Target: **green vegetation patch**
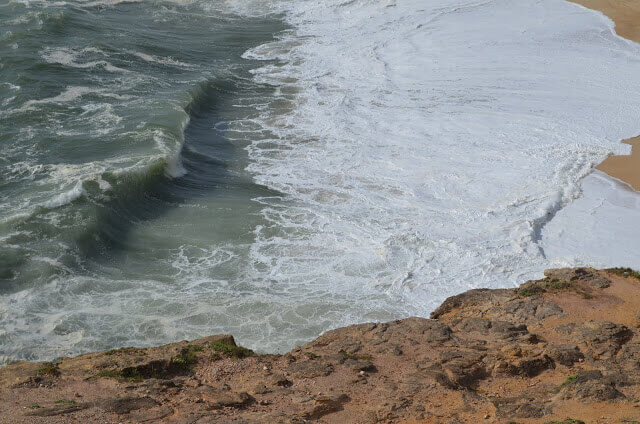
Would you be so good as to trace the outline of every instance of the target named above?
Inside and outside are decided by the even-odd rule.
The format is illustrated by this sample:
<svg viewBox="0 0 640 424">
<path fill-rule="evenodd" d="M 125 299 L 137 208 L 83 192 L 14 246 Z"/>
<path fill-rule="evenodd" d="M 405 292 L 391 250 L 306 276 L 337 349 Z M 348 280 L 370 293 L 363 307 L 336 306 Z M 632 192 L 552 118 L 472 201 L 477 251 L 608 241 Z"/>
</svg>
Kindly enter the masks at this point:
<svg viewBox="0 0 640 424">
<path fill-rule="evenodd" d="M 43 367 L 37 370 L 37 376 L 41 377 L 46 376 L 56 376 L 60 375 L 60 371 L 57 364 L 49 363 L 45 363 Z"/>
<path fill-rule="evenodd" d="M 73 400 L 61 399 L 56 401 L 55 400 L 55 404 L 73 405 L 77 404 L 75 403 L 77 402 Z"/>
<path fill-rule="evenodd" d="M 571 283 L 567 281 L 553 280 L 548 283 L 548 288 L 552 290 L 562 290 L 571 287 Z"/>
<path fill-rule="evenodd" d="M 146 350 L 144 349 L 132 347 L 124 347 L 122 348 L 112 349 L 104 352 L 104 354 L 109 356 L 121 353 L 124 354 L 133 354 L 144 355 Z"/>
<path fill-rule="evenodd" d="M 172 364 L 184 369 L 189 369 L 198 362 L 197 352 L 201 352 L 204 351 L 204 346 L 200 345 L 189 345 L 181 349 L 179 354 L 172 358 L 171 362 Z"/>
<path fill-rule="evenodd" d="M 574 289 L 579 291 L 579 288 L 570 281 L 566 281 L 557 279 L 551 279 L 547 278 L 542 280 L 532 280 L 525 283 L 519 288 L 515 289 L 515 292 L 522 297 L 529 297 L 546 293 L 554 293 L 566 290 Z"/>
<path fill-rule="evenodd" d="M 240 359 L 256 355 L 252 350 L 230 343 L 222 341 L 218 342 L 212 342 L 207 345 L 210 349 L 223 355 L 230 358 Z"/>
<path fill-rule="evenodd" d="M 547 424 L 585 424 L 585 422 L 581 420 L 569 418 L 564 419 L 566 420 L 560 421 L 551 421 L 544 423 Z"/>
<path fill-rule="evenodd" d="M 541 294 L 546 291 L 544 287 L 544 281 L 539 281 L 532 280 L 528 281 L 519 288 L 515 289 L 515 291 L 519 296 L 524 297 L 529 297 Z"/>
<path fill-rule="evenodd" d="M 132 368 L 126 368 L 120 371 L 120 375 L 122 379 L 133 382 L 136 381 L 141 381 L 143 378 L 139 370 L 136 368 L 130 367 Z"/>
<path fill-rule="evenodd" d="M 96 376 L 104 378 L 111 378 L 118 379 L 121 377 L 119 372 L 114 370 L 102 370 L 97 373 Z"/>
<path fill-rule="evenodd" d="M 35 404 L 27 406 L 27 408 L 32 409 L 37 409 L 42 408 L 42 406 Z"/>
<path fill-rule="evenodd" d="M 122 370 L 102 370 L 96 374 L 97 377 L 106 378 L 110 378 L 119 380 L 123 380 L 131 382 L 137 382 L 142 381 L 143 377 L 142 376 L 137 368 L 126 368 Z"/>
<path fill-rule="evenodd" d="M 532 290 L 525 288 L 523 289 L 516 289 L 517 294 L 523 297 L 530 297 L 541 293 L 541 291 L 536 290 Z"/>
<path fill-rule="evenodd" d="M 567 377 L 563 383 L 553 389 L 548 391 L 548 393 L 557 393 L 563 388 L 576 382 L 581 377 L 580 374 L 572 374 Z"/>
<path fill-rule="evenodd" d="M 574 375 L 569 375 L 566 380 L 562 383 L 560 387 L 564 387 L 575 382 L 576 381 L 580 378 L 580 374 L 572 374 Z"/>
<path fill-rule="evenodd" d="M 630 268 L 624 268 L 619 267 L 615 268 L 610 268 L 605 270 L 607 271 L 617 275 L 624 277 L 630 277 L 640 281 L 640 272 L 634 270 Z"/>
</svg>

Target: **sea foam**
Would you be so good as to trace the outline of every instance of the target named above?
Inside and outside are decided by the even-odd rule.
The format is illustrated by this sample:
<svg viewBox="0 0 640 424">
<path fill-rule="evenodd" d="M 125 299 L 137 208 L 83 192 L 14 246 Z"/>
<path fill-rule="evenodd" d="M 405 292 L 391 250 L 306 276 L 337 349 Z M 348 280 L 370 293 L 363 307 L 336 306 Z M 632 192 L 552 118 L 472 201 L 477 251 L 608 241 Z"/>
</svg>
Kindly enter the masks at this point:
<svg viewBox="0 0 640 424">
<path fill-rule="evenodd" d="M 591 169 L 611 152 L 629 152 L 618 140 L 636 135 L 635 121 L 640 109 L 639 46 L 616 36 L 608 19 L 573 4 L 551 1 L 468 2 L 293 0 L 275 5 L 292 26 L 264 45 L 283 26 L 273 23 L 263 26 L 241 14 L 264 16 L 274 5 L 252 2 L 197 2 L 190 4 L 106 2 L 88 16 L 77 1 L 60 15 L 86 24 L 70 27 L 119 35 L 125 26 L 133 32 L 116 43 L 97 42 L 87 35 L 71 46 L 60 19 L 45 20 L 44 28 L 53 29 L 50 48 L 36 45 L 27 69 L 65 76 L 43 91 L 25 83 L 17 92 L 2 86 L 18 108 L 0 112 L 18 127 L 7 137 L 1 159 L 12 192 L 2 192 L 2 250 L 9 290 L 0 299 L 0 353 L 6 357 L 44 360 L 98 349 L 156 344 L 220 332 L 231 333 L 244 345 L 263 351 L 286 351 L 332 327 L 364 321 L 385 321 L 411 315 L 426 316 L 445 296 L 479 286 L 505 287 L 540 274 L 545 267 L 568 264 L 614 265 L 634 262 L 632 230 L 637 194 Z M 105 60 L 130 72 L 109 72 L 103 65 L 75 66 Z M 248 169 L 259 186 L 245 175 L 246 160 L 239 149 L 248 145 Z M 72 52 L 49 63 L 46 52 Z M 91 20 L 95 11 L 110 19 Z"/>
<path fill-rule="evenodd" d="M 504 287 L 541 274 L 544 267 L 588 262 L 595 254 L 577 243 L 570 251 L 545 253 L 545 228 L 562 210 L 584 195 L 580 182 L 608 153 L 628 151 L 618 140 L 638 134 L 637 117 L 640 110 L 640 46 L 616 36 L 611 21 L 597 13 L 563 1 L 447 1 L 432 3 L 417 1 L 295 1 L 280 5 L 296 31 L 284 34 L 280 40 L 248 51 L 244 57 L 279 60 L 254 71 L 255 80 L 289 90 L 282 98 L 295 104 L 283 117 L 266 113 L 262 122 L 275 137 L 254 143 L 249 150 L 252 161 L 249 168 L 259 182 L 286 194 L 286 207 L 266 199 L 265 217 L 273 226 L 257 232 L 256 261 L 265 264 L 277 262 L 279 278 L 323 296 L 327 292 L 349 295 L 364 308 L 377 306 L 365 300 L 385 292 L 388 302 L 410 314 L 425 315 L 447 296 L 472 287 Z M 616 255 L 611 253 L 595 262 L 614 266 Z M 609 239 L 626 228 L 613 226 Z M 588 190 L 587 196 L 603 197 L 597 190 Z"/>
</svg>

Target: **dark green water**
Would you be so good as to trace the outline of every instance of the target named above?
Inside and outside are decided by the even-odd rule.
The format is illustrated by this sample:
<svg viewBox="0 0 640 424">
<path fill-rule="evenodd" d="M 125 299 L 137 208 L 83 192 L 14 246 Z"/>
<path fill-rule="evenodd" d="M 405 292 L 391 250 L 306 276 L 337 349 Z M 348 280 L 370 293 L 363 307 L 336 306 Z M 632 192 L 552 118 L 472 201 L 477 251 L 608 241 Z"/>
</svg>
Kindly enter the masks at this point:
<svg viewBox="0 0 640 424">
<path fill-rule="evenodd" d="M 395 174 L 406 167 L 401 155 L 383 151 L 386 141 L 367 146 L 353 135 L 372 141 L 372 125 L 385 122 L 388 113 L 372 118 L 380 100 L 378 76 L 349 71 L 361 54 L 376 61 L 369 48 L 347 52 L 343 42 L 336 53 L 326 36 L 343 34 L 330 25 L 317 30 L 305 29 L 307 11 L 333 23 L 332 12 L 341 13 L 351 3 L 313 4 L 309 1 L 232 0 L 158 1 L 60 1 L 0 0 L 0 365 L 19 359 L 41 360 L 123 346 L 147 346 L 223 332 L 233 334 L 241 344 L 260 351 L 285 351 L 333 327 L 364 321 L 382 321 L 425 312 L 423 298 L 412 296 L 413 271 L 430 259 L 413 230 L 428 222 L 407 199 L 392 200 L 411 192 L 397 189 L 412 179 L 398 173 L 399 182 L 379 171 L 389 164 Z M 355 75 L 365 77 L 366 84 L 350 84 Z M 358 30 L 349 40 L 364 40 Z M 366 15 L 387 17 L 388 11 Z"/>
<path fill-rule="evenodd" d="M 0 357 L 36 359 L 130 344 L 150 344 L 236 328 L 251 319 L 251 313 L 238 322 L 235 311 L 255 302 L 246 263 L 255 227 L 261 223 L 260 206 L 253 198 L 278 195 L 254 183 L 245 170 L 248 158 L 244 149 L 253 138 L 264 136 L 252 121 L 273 100 L 271 87 L 255 84 L 249 71 L 259 63 L 241 57 L 246 50 L 269 41 L 286 27 L 278 16 L 247 17 L 221 3 L 198 1 L 184 4 L 167 2 L 96 4 L 77 2 L 3 2 L 0 6 L 0 120 L 0 281 Z"/>
</svg>

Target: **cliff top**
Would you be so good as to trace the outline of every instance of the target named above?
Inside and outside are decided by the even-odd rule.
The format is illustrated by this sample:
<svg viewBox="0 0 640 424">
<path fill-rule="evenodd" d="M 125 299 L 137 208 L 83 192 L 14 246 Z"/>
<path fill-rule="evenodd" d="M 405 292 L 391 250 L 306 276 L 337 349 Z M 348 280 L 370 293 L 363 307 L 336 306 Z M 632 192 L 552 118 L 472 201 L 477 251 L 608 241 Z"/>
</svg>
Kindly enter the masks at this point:
<svg viewBox="0 0 640 424">
<path fill-rule="evenodd" d="M 624 269 L 601 270 L 581 268 L 548 270 L 545 279 L 525 283 L 517 289 L 472 290 L 448 299 L 428 319 L 412 318 L 386 323 L 355 325 L 330 331 L 313 341 L 284 355 L 259 355 L 236 345 L 231 335 L 219 335 L 152 348 L 126 348 L 63 359 L 56 363 L 19 363 L 0 369 L 0 422 L 13 423 L 123 422 L 202 423 L 301 423 L 306 422 L 351 423 L 398 422 L 453 423 L 631 423 L 640 421 L 640 280 L 640 274 Z"/>
</svg>

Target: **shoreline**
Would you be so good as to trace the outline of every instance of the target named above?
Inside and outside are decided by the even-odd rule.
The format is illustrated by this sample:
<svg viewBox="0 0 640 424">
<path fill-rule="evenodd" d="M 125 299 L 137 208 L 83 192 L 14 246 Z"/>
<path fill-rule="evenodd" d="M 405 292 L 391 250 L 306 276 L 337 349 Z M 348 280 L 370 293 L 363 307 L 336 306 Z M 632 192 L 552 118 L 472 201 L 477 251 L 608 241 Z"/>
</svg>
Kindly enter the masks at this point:
<svg viewBox="0 0 640 424">
<path fill-rule="evenodd" d="M 635 42 L 640 43 L 640 1 L 636 0 L 567 0 L 573 3 L 601 12 L 614 22 L 614 31 L 621 37 Z M 622 143 L 632 145 L 632 152 L 628 155 L 612 155 L 595 167 L 597 169 L 616 179 L 628 184 L 636 191 L 640 191 L 640 148 L 637 148 L 640 141 L 640 135 L 621 141 Z"/>
<path fill-rule="evenodd" d="M 640 274 L 629 269 L 566 268 L 547 270 L 544 279 L 526 282 L 516 289 L 473 289 L 449 298 L 431 314 L 431 319 L 413 317 L 386 323 L 357 324 L 329 331 L 314 340 L 285 354 L 258 354 L 237 345 L 231 335 L 217 335 L 150 348 L 124 348 L 67 358 L 51 363 L 20 362 L 0 369 L 0 421 L 17 424 L 70 422 L 195 424 L 214 423 L 430 423 L 545 423 L 601 424 L 635 422 L 640 413 L 640 319 L 634 311 L 640 310 Z"/>
<path fill-rule="evenodd" d="M 632 146 L 632 152 L 628 155 L 612 155 L 596 166 L 596 169 L 604 172 L 610 176 L 620 180 L 630 185 L 635 191 L 640 191 L 640 135 L 621 142 Z"/>
</svg>

